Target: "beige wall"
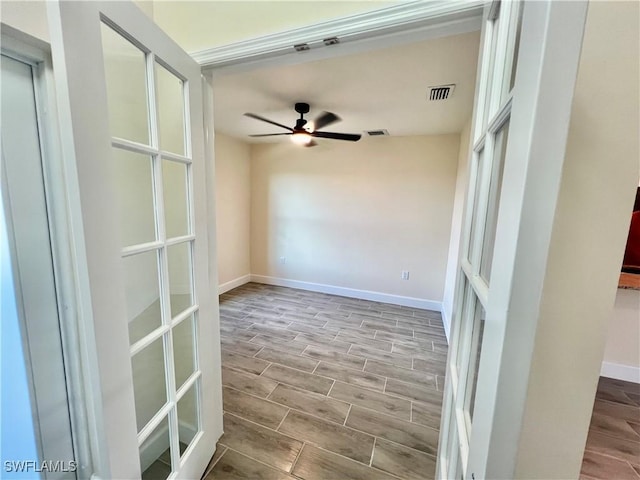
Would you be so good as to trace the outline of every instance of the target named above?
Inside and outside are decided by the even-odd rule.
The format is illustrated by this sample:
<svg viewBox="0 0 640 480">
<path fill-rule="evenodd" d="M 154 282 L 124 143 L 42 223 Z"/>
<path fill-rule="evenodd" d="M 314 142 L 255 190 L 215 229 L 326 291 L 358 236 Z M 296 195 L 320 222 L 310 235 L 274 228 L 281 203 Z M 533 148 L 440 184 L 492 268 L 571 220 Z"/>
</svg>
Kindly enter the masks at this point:
<svg viewBox="0 0 640 480">
<path fill-rule="evenodd" d="M 250 177 L 250 148 L 249 144 L 216 132 L 215 141 L 216 185 L 216 216 L 218 267 L 219 285 L 224 284 L 250 274 L 250 190 L 251 186 Z"/>
<path fill-rule="evenodd" d="M 472 119 L 470 118 L 465 125 L 460 136 L 460 142 L 455 189 L 449 246 L 445 285 L 444 287 L 442 311 L 445 329 L 449 339 L 453 310 L 453 303 L 458 272 L 458 262 L 464 203 L 466 197 L 468 165 L 470 142 L 470 132 Z"/>
<path fill-rule="evenodd" d="M 399 2 L 370 0 L 360 1 L 319 1 L 315 0 L 275 1 L 154 1 L 154 21 L 186 51 L 191 52 L 223 45 L 318 23 L 328 20 L 364 12 L 392 5 Z"/>
<path fill-rule="evenodd" d="M 636 382 L 640 377 L 640 290 L 618 289 L 613 311 L 608 328 L 608 336 L 605 351 L 603 370 L 603 374 L 611 374 L 621 369 L 631 375 L 635 372 Z"/>
<path fill-rule="evenodd" d="M 256 145 L 252 147 L 252 209 L 251 262 L 253 274 L 269 276 L 437 301 L 442 300 L 454 193 L 459 144 L 459 134 L 436 136 L 366 138 L 356 144 L 326 141 L 314 148 L 302 149 L 288 143 Z M 402 270 L 410 270 L 410 281 L 401 280 Z M 280 257 L 286 257 L 286 264 L 280 263 Z"/>
<path fill-rule="evenodd" d="M 629 215 L 640 175 L 638 135 L 640 128 L 639 110 L 639 4 L 635 2 L 590 2 L 589 10 L 572 111 L 568 142 L 552 236 L 530 379 L 515 478 L 578 478 L 599 373 L 605 347 L 606 332 L 617 290 L 618 277 L 629 226 Z M 619 332 L 621 336 L 637 334 L 637 327 L 635 331 Z"/>
</svg>

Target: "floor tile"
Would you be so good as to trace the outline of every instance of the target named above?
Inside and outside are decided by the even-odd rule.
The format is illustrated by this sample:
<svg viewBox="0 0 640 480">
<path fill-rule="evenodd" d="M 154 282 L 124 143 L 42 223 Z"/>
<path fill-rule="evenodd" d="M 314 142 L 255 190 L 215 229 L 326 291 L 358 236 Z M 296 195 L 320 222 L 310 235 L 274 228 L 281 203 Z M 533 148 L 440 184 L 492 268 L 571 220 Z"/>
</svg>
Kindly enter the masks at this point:
<svg viewBox="0 0 640 480">
<path fill-rule="evenodd" d="M 219 443 L 246 455 L 254 459 L 285 471 L 289 472 L 302 446 L 302 442 L 294 439 L 283 434 L 247 421 L 225 412 L 224 419 L 224 433 Z"/>
<path fill-rule="evenodd" d="M 221 343 L 222 347 L 228 350 L 248 356 L 253 356 L 263 348 L 263 346 L 248 342 L 237 339 L 226 337 L 221 337 Z"/>
<path fill-rule="evenodd" d="M 283 350 L 289 353 L 301 354 L 307 346 L 307 343 L 298 342 L 279 338 L 271 335 L 259 334 L 254 337 L 250 342 L 253 343 L 279 350 Z"/>
<path fill-rule="evenodd" d="M 171 467 L 160 461 L 156 459 L 142 474 L 142 480 L 163 480 L 167 478 L 171 473 Z"/>
<path fill-rule="evenodd" d="M 256 358 L 262 359 L 274 363 L 309 372 L 312 372 L 318 364 L 317 360 L 302 357 L 302 356 L 285 352 L 281 350 L 271 349 L 273 348 L 266 347 L 256 355 Z"/>
<path fill-rule="evenodd" d="M 383 472 L 349 459 L 307 444 L 305 445 L 292 473 L 298 477 L 307 480 L 386 480 L 398 479 Z"/>
<path fill-rule="evenodd" d="M 355 335 L 349 331 L 342 330 L 337 334 L 336 340 L 347 342 L 352 344 L 356 344 L 362 346 L 366 346 L 369 348 L 380 350 L 384 352 L 391 352 L 392 348 L 392 343 L 387 341 L 377 340 L 373 338 L 364 338 L 358 335 Z"/>
<path fill-rule="evenodd" d="M 587 450 L 584 455 L 581 473 L 593 478 L 597 478 L 623 480 L 638 480 L 638 476 L 632 467 L 626 461 L 617 459 L 609 456 L 603 455 Z"/>
<path fill-rule="evenodd" d="M 592 430 L 611 436 L 631 441 L 640 442 L 640 432 L 633 428 L 635 425 L 631 422 L 597 413 L 593 413 L 590 426 Z"/>
<path fill-rule="evenodd" d="M 287 416 L 278 431 L 297 438 L 325 449 L 363 463 L 369 464 L 373 449 L 374 437 L 347 427 L 332 422 L 328 422 L 321 419 L 292 410 Z"/>
<path fill-rule="evenodd" d="M 278 427 L 288 411 L 287 408 L 276 403 L 261 398 L 255 397 L 234 389 L 223 387 L 223 401 L 224 411 L 273 429 Z"/>
<path fill-rule="evenodd" d="M 437 455 L 438 437 L 438 431 L 424 426 L 400 420 L 394 417 L 386 415 L 356 406 L 353 406 L 347 418 L 346 425 L 358 430 L 371 434 L 432 455 Z"/>
<path fill-rule="evenodd" d="M 640 457 L 640 442 L 630 441 L 621 439 L 590 430 L 585 449 L 597 453 L 610 456 L 630 462 L 637 462 Z"/>
<path fill-rule="evenodd" d="M 379 350 L 359 345 L 353 345 L 349 351 L 349 354 L 359 356 L 364 358 L 377 360 L 383 362 L 409 369 L 411 369 L 413 364 L 412 358 L 402 355 L 395 354 L 388 352 L 383 352 Z"/>
<path fill-rule="evenodd" d="M 223 365 L 256 374 L 258 375 L 262 373 L 269 364 L 269 362 L 239 354 L 223 348 L 221 353 Z"/>
<path fill-rule="evenodd" d="M 357 405 L 401 418 L 405 420 L 410 420 L 411 416 L 411 402 L 379 392 L 377 392 L 353 385 L 340 382 L 336 382 L 330 392 L 330 396 L 352 404 Z"/>
<path fill-rule="evenodd" d="M 365 371 L 371 373 L 411 383 L 415 383 L 427 386 L 436 386 L 435 375 L 394 366 L 389 364 L 373 360 L 367 360 L 365 367 Z"/>
<path fill-rule="evenodd" d="M 333 383 L 333 380 L 316 375 L 276 364 L 272 364 L 264 371 L 263 376 L 289 385 L 320 394 L 326 395 Z"/>
<path fill-rule="evenodd" d="M 620 404 L 597 399 L 596 398 L 594 405 L 594 412 L 629 421 L 637 422 L 640 417 L 640 407 Z"/>
<path fill-rule="evenodd" d="M 277 387 L 277 382 L 258 375 L 236 370 L 229 368 L 223 365 L 222 368 L 222 384 L 247 393 L 261 397 L 266 397 Z"/>
<path fill-rule="evenodd" d="M 382 391 L 384 388 L 385 378 L 380 376 L 365 372 L 338 366 L 321 361 L 315 371 L 315 374 L 352 384 L 375 390 Z"/>
<path fill-rule="evenodd" d="M 377 438 L 374 450 L 373 460 L 371 465 L 379 469 L 408 480 L 423 480 L 426 478 L 435 478 L 436 460 L 435 456 L 430 455 L 385 440 L 381 438 Z"/>
<path fill-rule="evenodd" d="M 318 334 L 300 333 L 295 338 L 296 341 L 309 344 L 310 345 L 318 345 L 322 346 L 325 345 L 330 346 L 332 350 L 347 353 L 350 347 L 349 343 L 334 340 L 336 333 L 330 334 Z"/>
<path fill-rule="evenodd" d="M 269 397 L 269 400 L 306 413 L 331 421 L 339 423 L 343 423 L 346 417 L 350 407 L 349 403 L 329 398 L 323 395 L 313 393 L 294 388 L 284 384 L 280 384 L 272 393 Z"/>
<path fill-rule="evenodd" d="M 228 449 L 205 478 L 205 480 L 231 480 L 250 479 L 273 480 L 284 480 L 294 478 L 287 474 L 250 458 L 238 452 Z"/>
<path fill-rule="evenodd" d="M 439 431 L 441 420 L 441 406 L 437 405 L 424 404 L 419 402 L 412 402 L 412 409 L 411 422 L 430 427 Z"/>
<path fill-rule="evenodd" d="M 342 365 L 346 367 L 360 370 L 364 367 L 365 359 L 360 357 L 338 352 L 324 346 L 314 345 L 309 345 L 302 355 L 320 361 L 320 360 L 338 365 Z"/>
<path fill-rule="evenodd" d="M 206 477 L 213 467 L 221 457 L 227 449 L 228 448 L 221 445 L 218 445 L 214 454 L 205 470 L 205 474 L 204 477 Z"/>
</svg>

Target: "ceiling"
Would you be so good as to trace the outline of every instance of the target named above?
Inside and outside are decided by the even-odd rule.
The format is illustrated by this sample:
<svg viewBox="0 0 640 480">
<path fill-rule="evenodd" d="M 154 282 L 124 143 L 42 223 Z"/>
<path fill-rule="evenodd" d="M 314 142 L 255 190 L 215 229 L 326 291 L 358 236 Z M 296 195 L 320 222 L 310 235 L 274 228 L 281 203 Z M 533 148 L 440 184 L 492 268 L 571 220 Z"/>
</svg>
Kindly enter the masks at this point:
<svg viewBox="0 0 640 480">
<path fill-rule="evenodd" d="M 323 130 L 351 133 L 361 133 L 367 130 L 387 129 L 392 136 L 456 133 L 460 132 L 472 113 L 480 32 L 472 32 L 464 34 L 429 40 L 367 52 L 292 65 L 263 68 L 245 72 L 217 76 L 214 80 L 215 130 L 253 143 L 288 141 L 286 137 L 249 138 L 248 134 L 281 133 L 285 130 L 244 116 L 244 112 L 251 112 L 292 127 L 298 115 L 292 108 L 295 102 L 308 102 L 312 110 L 305 118 L 311 119 L 323 110 L 333 112 L 343 120 Z M 453 94 L 445 101 L 429 102 L 427 96 L 429 86 L 456 84 Z"/>
</svg>

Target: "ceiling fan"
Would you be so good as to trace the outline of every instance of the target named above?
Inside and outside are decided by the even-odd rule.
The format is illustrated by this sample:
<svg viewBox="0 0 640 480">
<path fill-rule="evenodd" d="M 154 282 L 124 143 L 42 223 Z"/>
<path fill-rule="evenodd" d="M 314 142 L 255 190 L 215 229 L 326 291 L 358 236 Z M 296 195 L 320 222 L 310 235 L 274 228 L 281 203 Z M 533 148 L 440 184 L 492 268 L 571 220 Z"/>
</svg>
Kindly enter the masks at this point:
<svg viewBox="0 0 640 480">
<path fill-rule="evenodd" d="M 296 120 L 295 127 L 291 128 L 253 113 L 245 113 L 244 115 L 288 130 L 288 133 L 281 133 L 250 135 L 252 137 L 264 137 L 273 136 L 290 135 L 293 142 L 306 147 L 311 147 L 317 145 L 313 138 L 324 138 L 357 142 L 362 136 L 358 134 L 351 134 L 320 131 L 318 130 L 341 120 L 341 118 L 330 112 L 321 112 L 311 123 L 304 119 L 304 115 L 309 112 L 310 108 L 309 104 L 305 103 L 296 103 L 294 108 L 296 112 L 300 114 L 300 118 Z"/>
</svg>

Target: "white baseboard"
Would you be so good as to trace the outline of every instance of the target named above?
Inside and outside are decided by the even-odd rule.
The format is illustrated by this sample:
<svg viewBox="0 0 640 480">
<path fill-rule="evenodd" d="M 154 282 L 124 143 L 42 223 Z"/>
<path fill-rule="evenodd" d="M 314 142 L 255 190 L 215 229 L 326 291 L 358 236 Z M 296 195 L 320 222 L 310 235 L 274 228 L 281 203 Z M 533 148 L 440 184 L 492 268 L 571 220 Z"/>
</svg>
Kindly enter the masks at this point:
<svg viewBox="0 0 640 480">
<path fill-rule="evenodd" d="M 636 367 L 608 362 L 602 362 L 601 372 L 601 376 L 640 384 L 640 367 Z"/>
<path fill-rule="evenodd" d="M 441 312 L 443 302 L 384 293 L 316 283 L 251 274 L 251 281 L 264 284 L 288 287 L 317 292 L 386 303 L 411 307 L 436 311 Z"/>
<path fill-rule="evenodd" d="M 230 281 L 219 285 L 218 290 L 219 295 L 220 295 L 228 291 L 245 284 L 251 281 L 251 274 L 246 275 L 242 276 Z"/>
<path fill-rule="evenodd" d="M 451 320 L 449 317 L 449 315 L 443 305 L 443 307 L 441 310 L 441 314 L 443 322 L 443 326 L 444 328 L 447 341 L 448 344 L 450 344 L 450 336 Z"/>
</svg>

